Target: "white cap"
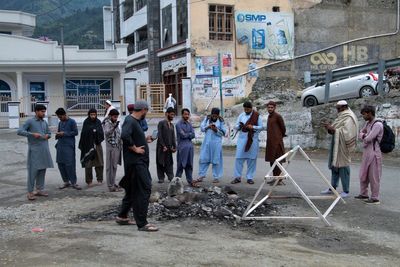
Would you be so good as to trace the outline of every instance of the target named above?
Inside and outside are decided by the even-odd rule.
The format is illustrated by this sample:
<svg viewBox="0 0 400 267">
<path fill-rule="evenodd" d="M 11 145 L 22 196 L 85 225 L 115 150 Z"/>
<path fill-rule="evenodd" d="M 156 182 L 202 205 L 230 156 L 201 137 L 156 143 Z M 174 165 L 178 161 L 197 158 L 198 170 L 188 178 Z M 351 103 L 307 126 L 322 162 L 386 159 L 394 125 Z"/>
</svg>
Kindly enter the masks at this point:
<svg viewBox="0 0 400 267">
<path fill-rule="evenodd" d="M 105 102 L 111 106 L 112 104 L 110 100 L 106 100 Z"/>
<path fill-rule="evenodd" d="M 338 101 L 336 105 L 339 106 L 345 106 L 349 104 L 344 100 L 339 100 L 341 101 Z"/>
</svg>

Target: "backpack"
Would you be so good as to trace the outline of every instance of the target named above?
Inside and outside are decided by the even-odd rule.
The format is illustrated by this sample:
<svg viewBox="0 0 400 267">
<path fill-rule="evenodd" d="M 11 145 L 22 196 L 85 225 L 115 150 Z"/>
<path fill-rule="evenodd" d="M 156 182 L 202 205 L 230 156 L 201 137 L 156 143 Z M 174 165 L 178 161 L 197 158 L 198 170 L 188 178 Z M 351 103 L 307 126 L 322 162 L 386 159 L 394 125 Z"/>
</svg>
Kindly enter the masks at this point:
<svg viewBox="0 0 400 267">
<path fill-rule="evenodd" d="M 392 152 L 395 147 L 395 136 L 391 128 L 387 124 L 385 120 L 381 121 L 382 120 L 377 120 L 373 123 L 372 127 L 377 122 L 381 122 L 383 125 L 383 135 L 381 140 L 379 143 L 380 149 L 382 153 L 388 153 Z"/>
</svg>

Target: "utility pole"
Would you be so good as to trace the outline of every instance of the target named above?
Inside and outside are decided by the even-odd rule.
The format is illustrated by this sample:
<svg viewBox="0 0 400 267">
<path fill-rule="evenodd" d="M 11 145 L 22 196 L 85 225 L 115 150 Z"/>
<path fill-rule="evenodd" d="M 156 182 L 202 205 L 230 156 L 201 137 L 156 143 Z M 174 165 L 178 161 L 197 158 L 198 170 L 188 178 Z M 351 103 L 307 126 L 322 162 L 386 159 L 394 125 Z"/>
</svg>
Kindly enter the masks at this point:
<svg viewBox="0 0 400 267">
<path fill-rule="evenodd" d="M 62 24 L 61 29 L 61 40 L 62 58 L 62 76 L 63 88 L 64 104 L 65 108 L 67 108 L 66 103 L 67 103 L 66 96 L 66 81 L 65 64 L 64 46 L 64 27 Z"/>
<path fill-rule="evenodd" d="M 221 58 L 221 54 L 219 51 L 218 56 L 218 60 L 219 76 L 219 83 L 220 99 L 220 104 L 221 116 L 225 115 L 224 114 L 223 101 L 222 82 L 222 69 Z"/>
</svg>

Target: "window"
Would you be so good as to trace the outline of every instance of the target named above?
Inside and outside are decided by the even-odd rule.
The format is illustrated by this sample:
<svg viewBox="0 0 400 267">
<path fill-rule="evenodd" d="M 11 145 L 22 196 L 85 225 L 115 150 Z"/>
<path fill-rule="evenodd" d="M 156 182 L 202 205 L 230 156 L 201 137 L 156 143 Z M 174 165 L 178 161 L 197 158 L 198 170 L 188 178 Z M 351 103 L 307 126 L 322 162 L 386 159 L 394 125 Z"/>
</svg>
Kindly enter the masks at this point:
<svg viewBox="0 0 400 267">
<path fill-rule="evenodd" d="M 273 6 L 272 11 L 275 12 L 280 12 L 280 7 L 278 6 Z"/>
<path fill-rule="evenodd" d="M 222 40 L 229 41 L 233 40 L 233 6 L 215 5 L 209 5 L 209 40 Z"/>
<path fill-rule="evenodd" d="M 43 82 L 30 82 L 30 94 L 31 98 L 34 102 L 41 101 L 45 101 L 45 83 Z"/>
<path fill-rule="evenodd" d="M 135 0 L 136 4 L 136 9 L 134 10 L 138 11 L 147 5 L 147 0 Z"/>
<path fill-rule="evenodd" d="M 0 80 L 0 112 L 8 112 L 8 106 L 7 101 L 11 101 L 11 90 L 9 84 L 2 80 Z"/>
<path fill-rule="evenodd" d="M 123 5 L 123 14 L 124 20 L 126 20 L 132 16 L 134 12 L 134 9 L 133 0 L 126 0 Z"/>
</svg>

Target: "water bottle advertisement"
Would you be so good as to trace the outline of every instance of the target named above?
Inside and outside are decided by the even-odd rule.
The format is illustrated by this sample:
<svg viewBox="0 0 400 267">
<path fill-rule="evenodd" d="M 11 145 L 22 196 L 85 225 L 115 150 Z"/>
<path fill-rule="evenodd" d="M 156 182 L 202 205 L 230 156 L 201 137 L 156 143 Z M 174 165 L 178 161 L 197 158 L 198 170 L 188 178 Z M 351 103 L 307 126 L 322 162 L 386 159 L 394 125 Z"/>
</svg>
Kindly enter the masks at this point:
<svg viewBox="0 0 400 267">
<path fill-rule="evenodd" d="M 294 18 L 292 13 L 276 12 L 256 13 L 252 12 L 238 11 L 235 14 L 235 22 L 238 48 L 237 53 L 253 58 L 262 59 L 271 59 L 280 60 L 293 58 L 294 54 Z"/>
</svg>

